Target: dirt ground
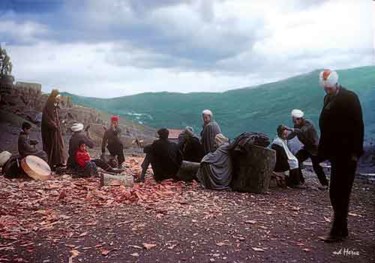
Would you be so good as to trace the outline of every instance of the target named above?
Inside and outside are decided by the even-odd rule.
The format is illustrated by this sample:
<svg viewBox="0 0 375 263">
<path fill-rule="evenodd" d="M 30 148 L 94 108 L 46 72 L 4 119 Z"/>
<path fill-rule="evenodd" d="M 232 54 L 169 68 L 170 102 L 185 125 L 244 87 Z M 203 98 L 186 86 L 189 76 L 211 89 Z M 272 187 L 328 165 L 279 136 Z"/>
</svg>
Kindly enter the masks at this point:
<svg viewBox="0 0 375 263">
<path fill-rule="evenodd" d="M 38 182 L 27 180 L 10 180 L 0 177 L 0 262 L 185 262 L 375 262 L 375 206 L 374 191 L 375 186 L 356 182 L 353 189 L 349 219 L 350 237 L 342 243 L 326 244 L 318 238 L 328 233 L 332 212 L 327 191 L 318 190 L 316 177 L 305 171 L 309 188 L 304 190 L 272 188 L 269 193 L 260 195 L 247 193 L 208 191 L 195 184 L 168 182 L 157 186 L 150 177 L 146 182 L 131 189 L 116 186 L 99 188 L 99 179 L 72 179 L 68 176 L 56 177 L 46 182 Z M 139 174 L 139 158 L 127 158 L 129 173 Z"/>
</svg>

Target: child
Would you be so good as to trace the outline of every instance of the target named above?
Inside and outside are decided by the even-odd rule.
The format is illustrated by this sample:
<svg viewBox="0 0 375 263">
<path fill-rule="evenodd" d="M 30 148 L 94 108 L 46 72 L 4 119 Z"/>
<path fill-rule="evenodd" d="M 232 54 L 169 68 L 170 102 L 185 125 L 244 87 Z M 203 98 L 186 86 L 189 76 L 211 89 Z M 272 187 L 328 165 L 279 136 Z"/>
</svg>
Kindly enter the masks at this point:
<svg viewBox="0 0 375 263">
<path fill-rule="evenodd" d="M 84 141 L 79 141 L 79 146 L 75 154 L 75 161 L 79 168 L 83 169 L 83 175 L 81 176 L 85 177 L 98 176 L 98 172 L 96 162 L 92 161 L 90 156 L 86 148 L 86 145 Z"/>
</svg>

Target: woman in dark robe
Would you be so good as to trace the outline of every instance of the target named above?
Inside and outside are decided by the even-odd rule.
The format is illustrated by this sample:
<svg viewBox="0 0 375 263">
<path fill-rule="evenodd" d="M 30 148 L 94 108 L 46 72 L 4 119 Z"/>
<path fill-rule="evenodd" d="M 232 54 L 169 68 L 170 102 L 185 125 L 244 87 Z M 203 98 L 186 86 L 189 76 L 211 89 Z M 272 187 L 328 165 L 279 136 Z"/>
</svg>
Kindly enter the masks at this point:
<svg viewBox="0 0 375 263">
<path fill-rule="evenodd" d="M 58 113 L 60 96 L 58 90 L 52 90 L 50 95 L 43 110 L 42 119 L 41 129 L 43 146 L 43 150 L 47 153 L 48 157 L 48 162 L 53 171 L 57 167 L 65 165 L 64 150 L 64 144 L 62 135 L 61 131 L 61 127 Z"/>
</svg>

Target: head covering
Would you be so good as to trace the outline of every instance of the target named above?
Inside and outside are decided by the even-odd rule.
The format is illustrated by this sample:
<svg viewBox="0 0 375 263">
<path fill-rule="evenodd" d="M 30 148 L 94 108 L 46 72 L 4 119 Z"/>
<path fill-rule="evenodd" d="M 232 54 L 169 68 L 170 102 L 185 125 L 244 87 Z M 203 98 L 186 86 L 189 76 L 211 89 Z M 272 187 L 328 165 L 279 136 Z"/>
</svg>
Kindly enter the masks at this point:
<svg viewBox="0 0 375 263">
<path fill-rule="evenodd" d="M 169 130 L 165 128 L 162 128 L 157 131 L 157 132 L 159 136 L 160 139 L 168 139 L 169 134 Z"/>
<path fill-rule="evenodd" d="M 74 123 L 71 128 L 72 131 L 74 132 L 78 132 L 83 130 L 84 126 L 82 123 Z"/>
<path fill-rule="evenodd" d="M 337 72 L 329 69 L 326 69 L 321 72 L 319 78 L 321 87 L 331 87 L 335 86 L 338 82 L 339 77 L 338 76 Z"/>
<path fill-rule="evenodd" d="M 207 109 L 206 109 L 202 111 L 202 115 L 208 115 L 212 117 L 213 117 L 213 114 L 211 110 Z"/>
<path fill-rule="evenodd" d="M 111 118 L 111 122 L 115 122 L 114 121 L 118 122 L 119 120 L 119 116 L 113 115 Z"/>
<path fill-rule="evenodd" d="M 230 140 L 221 133 L 220 133 L 215 136 L 215 140 L 216 144 L 220 146 L 221 145 L 224 143 L 229 141 Z"/>
<path fill-rule="evenodd" d="M 304 112 L 298 109 L 293 109 L 291 112 L 291 116 L 295 118 L 303 118 L 304 116 Z"/>
<path fill-rule="evenodd" d="M 192 127 L 188 126 L 187 127 L 186 125 L 185 130 L 184 132 L 189 135 L 192 136 L 194 136 L 194 129 Z"/>
</svg>

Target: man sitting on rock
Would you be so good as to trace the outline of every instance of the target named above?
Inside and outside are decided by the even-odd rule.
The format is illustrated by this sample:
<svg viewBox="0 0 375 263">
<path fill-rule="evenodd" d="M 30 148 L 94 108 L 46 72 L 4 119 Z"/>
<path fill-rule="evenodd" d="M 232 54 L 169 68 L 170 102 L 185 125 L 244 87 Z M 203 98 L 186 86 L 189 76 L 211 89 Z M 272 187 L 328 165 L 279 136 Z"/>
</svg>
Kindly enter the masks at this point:
<svg viewBox="0 0 375 263">
<path fill-rule="evenodd" d="M 22 129 L 19 135 L 18 142 L 18 150 L 21 157 L 22 158 L 23 158 L 29 155 L 34 155 L 46 161 L 48 160 L 47 153 L 43 151 L 36 148 L 36 146 L 39 142 L 36 140 L 31 140 L 29 137 L 32 128 L 31 124 L 27 122 L 23 122 L 22 125 Z"/>
<path fill-rule="evenodd" d="M 119 137 L 119 136 L 121 132 L 120 128 L 118 127 L 119 117 L 117 116 L 112 116 L 111 119 L 111 127 L 105 131 L 103 138 L 102 145 L 102 153 L 104 156 L 106 145 L 108 150 L 112 156 L 117 156 L 117 162 L 118 168 L 122 168 L 122 164 L 124 163 L 125 159 L 123 149 L 123 144 Z"/>
<path fill-rule="evenodd" d="M 286 184 L 293 188 L 306 188 L 300 184 L 301 176 L 299 167 L 298 160 L 289 149 L 287 143 L 288 129 L 283 125 L 279 125 L 277 129 L 277 135 L 270 147 L 276 151 L 276 162 L 274 172 L 279 173 L 284 173 L 289 171 L 289 175 L 286 179 Z"/>
</svg>

